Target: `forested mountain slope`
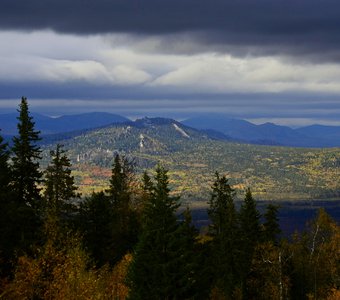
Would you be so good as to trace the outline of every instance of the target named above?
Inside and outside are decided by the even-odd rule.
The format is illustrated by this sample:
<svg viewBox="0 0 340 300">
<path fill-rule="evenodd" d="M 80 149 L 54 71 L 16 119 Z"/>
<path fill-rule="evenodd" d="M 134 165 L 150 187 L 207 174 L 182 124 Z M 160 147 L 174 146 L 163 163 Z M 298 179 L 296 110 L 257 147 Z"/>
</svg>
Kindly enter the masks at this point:
<svg viewBox="0 0 340 300">
<path fill-rule="evenodd" d="M 209 192 L 212 178 L 215 170 L 227 175 L 236 189 L 242 190 L 250 186 L 255 194 L 259 199 L 281 199 L 340 198 L 340 149 L 312 149 L 251 145 L 215 139 L 206 132 L 193 129 L 171 119 L 155 118 L 145 118 L 136 121 L 123 124 L 118 124 L 84 132 L 70 139 L 55 141 L 51 144 L 45 145 L 45 149 L 53 148 L 57 142 L 64 144 L 74 165 L 76 178 L 83 191 L 90 192 L 106 185 L 113 157 L 115 152 L 123 153 L 134 159 L 138 169 L 153 168 L 159 161 L 169 169 L 170 173 L 171 183 L 177 192 L 187 199 L 194 200 L 204 199 Z M 45 151 L 46 159 L 49 151 Z"/>
</svg>

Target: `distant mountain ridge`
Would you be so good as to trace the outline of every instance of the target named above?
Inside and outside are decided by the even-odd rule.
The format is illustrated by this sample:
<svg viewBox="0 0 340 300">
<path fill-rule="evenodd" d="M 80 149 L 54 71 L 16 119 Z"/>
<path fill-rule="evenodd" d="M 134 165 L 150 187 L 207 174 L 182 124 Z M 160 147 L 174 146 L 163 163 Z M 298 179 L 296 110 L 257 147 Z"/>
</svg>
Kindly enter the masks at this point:
<svg viewBox="0 0 340 300">
<path fill-rule="evenodd" d="M 229 118 L 225 116 L 217 114 L 208 114 L 190 118 L 181 122 L 188 126 L 199 129 L 212 129 L 220 132 L 233 139 L 238 139 L 252 144 L 275 145 L 298 147 L 340 147 L 340 126 L 334 126 L 314 125 L 296 129 L 271 123 L 267 123 L 259 125 L 254 124 L 244 120 Z"/>
<path fill-rule="evenodd" d="M 115 114 L 103 112 L 93 112 L 89 113 L 70 115 L 66 115 L 54 118 L 35 113 L 31 114 L 35 123 L 36 130 L 40 130 L 42 135 L 61 133 L 70 132 L 74 131 L 94 128 L 115 123 L 121 123 L 130 121 L 128 118 Z M 1 134 L 6 135 L 17 135 L 17 113 L 11 113 L 9 114 L 0 114 L 0 124 Z"/>
<path fill-rule="evenodd" d="M 313 125 L 295 129 L 285 126 L 268 123 L 257 125 L 245 120 L 232 118 L 219 114 L 206 114 L 190 118 L 180 122 L 165 118 L 146 118 L 138 119 L 134 122 L 127 118 L 116 114 L 101 112 L 88 113 L 73 115 L 67 115 L 55 118 L 33 113 L 32 115 L 36 123 L 36 127 L 46 139 L 59 139 L 59 134 L 69 138 L 77 135 L 82 131 L 97 128 L 101 128 L 113 124 L 130 123 L 134 126 L 148 126 L 152 123 L 158 125 L 169 123 L 181 124 L 199 130 L 204 133 L 212 139 L 234 141 L 251 144 L 317 148 L 340 147 L 340 126 L 335 126 Z M 0 135 L 9 137 L 17 134 L 17 113 L 10 114 L 0 114 Z"/>
</svg>

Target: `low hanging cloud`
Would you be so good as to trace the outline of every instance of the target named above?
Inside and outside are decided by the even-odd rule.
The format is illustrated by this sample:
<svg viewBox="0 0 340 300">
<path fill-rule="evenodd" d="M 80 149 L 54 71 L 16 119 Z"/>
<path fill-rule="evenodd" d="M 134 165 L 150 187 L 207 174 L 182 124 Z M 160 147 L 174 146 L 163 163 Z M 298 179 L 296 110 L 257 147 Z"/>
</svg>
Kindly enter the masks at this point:
<svg viewBox="0 0 340 300">
<path fill-rule="evenodd" d="M 328 63 L 293 63 L 276 56 L 238 58 L 230 54 L 210 53 L 186 55 L 177 54 L 142 52 L 130 45 L 125 45 L 121 36 L 119 45 L 113 46 L 107 37 L 93 36 L 76 36 L 62 35 L 51 32 L 37 32 L 29 34 L 13 32 L 0 33 L 1 41 L 7 41 L 7 45 L 11 44 L 12 48 L 5 47 L 0 49 L 0 60 L 2 67 L 0 71 L 0 81 L 5 82 L 43 82 L 59 84 L 76 82 L 90 85 L 95 89 L 102 89 L 108 86 L 139 86 L 144 87 L 146 91 L 151 89 L 162 90 L 166 93 L 205 93 L 209 94 L 238 93 L 269 93 L 292 92 L 311 92 L 333 94 L 340 93 L 340 65 Z M 23 40 L 27 46 L 23 51 L 21 46 Z M 39 41 L 49 41 L 45 47 Z M 56 50 L 52 45 L 58 45 Z"/>
<path fill-rule="evenodd" d="M 216 56 L 206 55 L 194 57 L 183 66 L 159 77 L 152 84 L 156 86 L 173 86 L 179 88 L 194 89 L 204 92 L 245 92 L 249 93 L 264 92 L 274 93 L 285 92 L 301 92 L 340 93 L 340 66 L 332 64 L 294 64 L 285 62 L 275 57 L 248 58 L 244 59 L 236 58 L 229 55 L 220 55 Z M 200 82 L 199 86 L 196 82 Z"/>
<path fill-rule="evenodd" d="M 4 82 L 48 82 L 63 83 L 75 81 L 76 82 L 85 82 L 91 85 L 132 85 L 144 83 L 150 79 L 150 75 L 135 64 L 127 59 L 123 60 L 123 55 L 128 56 L 130 51 L 117 50 L 113 51 L 103 38 L 97 37 L 81 37 L 65 35 L 61 35 L 47 31 L 27 34 L 20 32 L 0 32 L 0 38 L 4 43 L 4 47 L 0 47 L 0 62 L 2 66 L 0 70 L 0 80 Z"/>
</svg>

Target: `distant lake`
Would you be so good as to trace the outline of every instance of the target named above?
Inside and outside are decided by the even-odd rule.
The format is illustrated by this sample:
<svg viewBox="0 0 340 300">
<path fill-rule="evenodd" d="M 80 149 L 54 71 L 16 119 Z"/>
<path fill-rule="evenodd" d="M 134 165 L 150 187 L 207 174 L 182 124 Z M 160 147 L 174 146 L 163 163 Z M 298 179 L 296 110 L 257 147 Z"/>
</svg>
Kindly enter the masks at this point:
<svg viewBox="0 0 340 300">
<path fill-rule="evenodd" d="M 283 236 L 289 237 L 296 230 L 301 232 L 304 229 L 307 222 L 315 217 L 318 209 L 323 207 L 329 215 L 340 225 L 340 200 L 297 200 L 293 201 L 257 201 L 259 212 L 264 213 L 266 206 L 270 203 L 280 205 L 278 216 Z M 200 229 L 209 225 L 209 221 L 206 209 L 200 208 L 194 208 L 192 211 L 192 216 L 195 226 Z M 239 201 L 235 204 L 239 207 Z"/>
</svg>

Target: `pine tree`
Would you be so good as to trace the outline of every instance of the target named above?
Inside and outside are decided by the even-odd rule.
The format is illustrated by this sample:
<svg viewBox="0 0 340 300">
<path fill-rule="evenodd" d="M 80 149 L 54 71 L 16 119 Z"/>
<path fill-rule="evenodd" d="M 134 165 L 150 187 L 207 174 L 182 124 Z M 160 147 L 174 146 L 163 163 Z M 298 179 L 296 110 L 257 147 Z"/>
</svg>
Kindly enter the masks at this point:
<svg viewBox="0 0 340 300">
<path fill-rule="evenodd" d="M 41 183 L 42 173 L 39 169 L 39 164 L 38 160 L 41 159 L 40 153 L 41 153 L 40 147 L 35 144 L 40 140 L 39 135 L 40 132 L 34 129 L 35 124 L 29 112 L 28 107 L 27 98 L 22 97 L 18 112 L 19 112 L 18 123 L 18 136 L 13 138 L 13 144 L 12 151 L 14 155 L 12 159 L 13 163 L 12 169 L 14 181 L 13 182 L 13 189 L 19 201 L 28 205 L 34 208 L 38 207 L 41 198 L 39 184 Z"/>
<path fill-rule="evenodd" d="M 150 177 L 147 173 L 148 172 L 144 171 L 142 177 L 142 189 L 144 193 L 150 196 L 152 194 L 154 186 L 153 185 L 152 181 Z"/>
<path fill-rule="evenodd" d="M 109 189 L 106 192 L 108 193 L 108 197 L 112 205 L 113 213 L 113 220 L 112 224 L 113 228 L 113 237 L 115 246 L 113 250 L 114 260 L 119 261 L 126 253 L 126 252 L 131 250 L 137 241 L 137 237 L 139 228 L 137 214 L 136 216 L 136 211 L 132 206 L 132 187 L 131 189 L 134 173 L 134 164 L 125 157 L 117 154 L 114 159 Z"/>
<path fill-rule="evenodd" d="M 188 284 L 183 282 L 184 278 L 178 268 L 181 263 L 179 227 L 175 213 L 179 205 L 177 197 L 171 197 L 169 193 L 167 170 L 162 167 L 158 166 L 156 170 L 155 181 L 153 192 L 149 200 L 145 205 L 143 216 L 143 225 L 141 235 L 134 254 L 133 259 L 128 275 L 128 280 L 130 288 L 129 299 L 183 299 L 183 285 Z"/>
<path fill-rule="evenodd" d="M 4 225 L 1 231 L 1 250 L 5 258 L 4 265 L 10 265 L 10 260 L 14 261 L 15 256 L 27 251 L 40 237 L 40 218 L 38 208 L 40 204 L 40 189 L 38 186 L 41 181 L 41 173 L 39 169 L 40 148 L 35 144 L 39 139 L 39 132 L 34 130 L 34 123 L 29 114 L 27 99 L 23 97 L 19 106 L 18 129 L 19 132 L 18 137 L 14 137 L 12 151 L 12 164 L 8 174 L 8 168 L 1 166 L 1 176 L 6 175 L 2 180 L 5 180 L 4 186 L 8 184 L 7 180 L 10 179 L 9 186 L 10 190 L 1 200 L 2 204 L 6 203 L 6 208 L 1 212 L 5 215 L 1 218 Z M 3 164 L 7 158 L 6 148 L 2 145 L 2 151 L 1 159 Z M 6 269 L 10 271 L 10 267 Z"/>
<path fill-rule="evenodd" d="M 248 187 L 245 197 L 244 201 L 241 206 L 239 214 L 240 226 L 241 252 L 242 262 L 241 260 L 242 265 L 241 269 L 242 273 L 242 278 L 243 292 L 246 293 L 246 280 L 251 268 L 251 264 L 256 245 L 260 242 L 261 237 L 260 218 L 260 214 L 256 207 L 256 202 L 253 198 L 250 190 Z"/>
<path fill-rule="evenodd" d="M 278 208 L 280 208 L 276 205 L 270 204 L 267 207 L 264 215 L 265 221 L 263 224 L 264 229 L 263 233 L 263 237 L 265 241 L 270 242 L 277 244 L 277 240 L 279 235 L 281 232 L 278 216 Z"/>
<path fill-rule="evenodd" d="M 114 158 L 112 169 L 112 174 L 110 180 L 110 186 L 106 191 L 109 195 L 114 206 L 124 208 L 129 205 L 131 195 L 130 184 L 134 170 L 133 163 L 129 161 L 126 157 L 116 154 Z"/>
<path fill-rule="evenodd" d="M 235 192 L 230 186 L 225 176 L 220 177 L 220 175 L 216 172 L 216 178 L 212 188 L 212 193 L 209 205 L 208 214 L 212 222 L 209 232 L 213 239 L 212 246 L 211 263 L 214 269 L 215 283 L 215 287 L 223 293 L 228 298 L 232 297 L 233 292 L 239 283 L 239 261 L 238 228 L 238 218 L 234 203 Z"/>
<path fill-rule="evenodd" d="M 192 216 L 189 207 L 187 207 L 182 214 L 184 219 L 179 225 L 177 232 L 178 236 L 178 262 L 177 273 L 180 274 L 179 278 L 179 283 L 176 288 L 178 292 L 182 299 L 196 299 L 202 296 L 201 285 L 202 282 L 201 277 L 202 276 L 199 253 L 199 248 L 197 244 L 198 231 L 195 227 L 192 222 Z"/>
<path fill-rule="evenodd" d="M 113 251 L 118 245 L 115 244 L 120 242 L 115 240 L 113 235 L 114 227 L 114 218 L 112 204 L 108 196 L 102 192 L 98 193 L 94 193 L 89 197 L 88 197 L 81 203 L 78 218 L 79 224 L 78 226 L 82 234 L 84 240 L 84 244 L 96 266 L 99 267 L 107 263 L 113 265 L 117 260 Z"/>
<path fill-rule="evenodd" d="M 66 213 L 73 207 L 69 202 L 69 200 L 80 197 L 80 194 L 76 192 L 77 188 L 74 182 L 74 178 L 71 174 L 71 164 L 69 158 L 65 155 L 66 151 L 63 150 L 63 146 L 58 144 L 56 147 L 56 150 L 51 151 L 50 154 L 52 158 L 51 164 L 47 168 L 45 172 L 45 184 L 46 188 L 44 193 L 48 212 L 53 214 L 58 217 L 60 217 L 62 213 Z"/>
<path fill-rule="evenodd" d="M 44 225 L 45 235 L 48 239 L 56 242 L 57 243 L 62 240 L 65 233 L 65 228 L 69 227 L 71 212 L 75 211 L 75 207 L 70 201 L 81 196 L 76 192 L 77 188 L 74 184 L 74 178 L 71 174 L 71 165 L 70 161 L 66 155 L 62 145 L 57 144 L 56 150 L 50 151 L 51 158 L 51 162 L 45 170 L 45 192 L 44 190 L 45 210 L 46 215 Z"/>
<path fill-rule="evenodd" d="M 132 193 L 130 184 L 132 180 L 133 170 L 133 165 L 126 157 L 116 154 L 114 160 L 112 168 L 112 176 L 111 174 L 109 189 L 106 190 L 116 215 L 117 230 L 122 231 L 127 228 L 129 219 L 129 215 L 131 202 L 131 197 Z"/>
</svg>

